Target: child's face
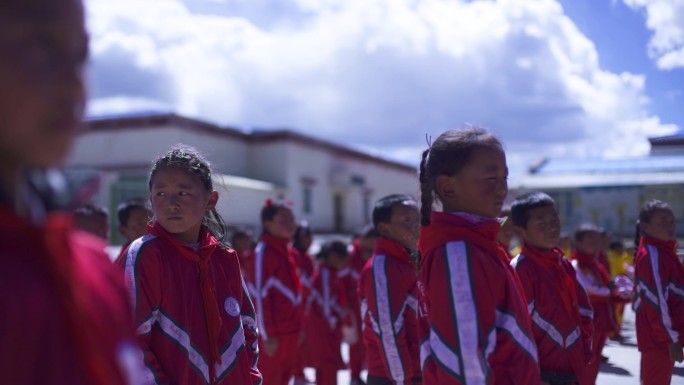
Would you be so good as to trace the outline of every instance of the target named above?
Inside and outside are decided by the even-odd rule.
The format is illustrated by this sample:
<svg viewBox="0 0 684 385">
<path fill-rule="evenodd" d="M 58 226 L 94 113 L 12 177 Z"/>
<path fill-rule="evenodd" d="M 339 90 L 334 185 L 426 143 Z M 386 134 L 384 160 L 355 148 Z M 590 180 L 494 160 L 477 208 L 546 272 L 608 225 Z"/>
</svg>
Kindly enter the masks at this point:
<svg viewBox="0 0 684 385">
<path fill-rule="evenodd" d="M 130 211 L 127 223 L 125 225 L 121 225 L 119 229 L 121 234 L 128 241 L 132 241 L 141 237 L 147 234 L 147 226 L 150 219 L 149 210 L 142 208 L 135 208 Z"/>
<path fill-rule="evenodd" d="M 196 243 L 198 239 L 203 217 L 207 211 L 214 208 L 218 200 L 218 192 L 208 192 L 203 184 L 196 177 L 181 169 L 169 167 L 156 170 L 151 186 L 150 199 L 155 218 L 165 230 L 175 235 L 179 239 L 188 243 Z"/>
<path fill-rule="evenodd" d="M 575 245 L 576 249 L 584 253 L 589 254 L 596 255 L 600 252 L 602 245 L 602 235 L 598 232 L 591 231 L 586 233 L 585 233 L 581 240 L 576 241 Z"/>
<path fill-rule="evenodd" d="M 307 250 L 311 247 L 313 240 L 312 234 L 310 233 L 305 233 L 304 235 L 300 236 L 299 242 L 303 250 Z"/>
<path fill-rule="evenodd" d="M 236 238 L 235 238 L 232 247 L 237 251 L 241 251 L 250 250 L 252 247 L 252 242 L 249 236 L 240 236 Z"/>
<path fill-rule="evenodd" d="M 291 210 L 286 208 L 279 208 L 272 220 L 264 222 L 264 227 L 269 234 L 277 238 L 284 239 L 290 239 L 293 237 L 296 230 L 296 224 L 294 216 Z"/>
<path fill-rule="evenodd" d="M 0 162 L 19 168 L 28 167 L 46 167 L 60 163 L 66 155 L 82 118 L 85 98 L 84 71 L 88 53 L 88 38 L 85 30 L 82 4 L 77 0 L 9 0 L 3 3 L 3 9 L 0 17 L 0 111 Z"/>
<path fill-rule="evenodd" d="M 504 203 L 508 190 L 507 184 L 508 172 L 505 155 L 502 150 L 490 148 L 475 149 L 467 165 L 463 167 L 459 173 L 453 176 L 440 176 L 437 180 L 437 192 L 446 212 L 461 211 L 492 218 L 498 217 Z"/>
<path fill-rule="evenodd" d="M 338 270 L 342 268 L 346 265 L 348 257 L 348 255 L 346 254 L 341 254 L 332 252 L 328 257 L 326 261 L 326 264 L 330 267 L 336 270 Z"/>
<path fill-rule="evenodd" d="M 418 240 L 420 229 L 420 214 L 416 205 L 412 203 L 396 204 L 392 207 L 392 214 L 389 222 L 378 224 L 378 231 L 385 237 L 399 243 L 403 246 L 410 249 L 415 249 Z"/>
<path fill-rule="evenodd" d="M 376 237 L 361 237 L 359 240 L 361 251 L 361 256 L 364 261 L 366 261 L 372 257 L 375 245 Z"/>
<path fill-rule="evenodd" d="M 75 226 L 80 229 L 97 236 L 105 240 L 108 240 L 109 226 L 108 222 L 108 218 L 102 215 L 93 215 L 89 216 L 77 215 L 75 218 Z"/>
<path fill-rule="evenodd" d="M 557 246 L 559 242 L 561 229 L 559 216 L 554 206 L 549 205 L 531 209 L 528 214 L 529 216 L 526 228 L 515 227 L 526 244 L 540 249 L 549 250 Z"/>
<path fill-rule="evenodd" d="M 660 209 L 655 211 L 651 217 L 650 221 L 647 223 L 640 223 L 641 230 L 647 234 L 647 235 L 657 239 L 665 241 L 674 240 L 676 237 L 676 226 L 674 214 L 671 210 Z"/>
</svg>

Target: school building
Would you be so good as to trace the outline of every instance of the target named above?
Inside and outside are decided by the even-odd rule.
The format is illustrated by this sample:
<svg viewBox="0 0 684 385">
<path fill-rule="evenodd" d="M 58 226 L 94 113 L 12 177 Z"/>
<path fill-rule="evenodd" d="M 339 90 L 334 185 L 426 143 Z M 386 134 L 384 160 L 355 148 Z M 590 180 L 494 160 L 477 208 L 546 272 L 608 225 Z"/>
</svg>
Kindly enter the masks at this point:
<svg viewBox="0 0 684 385">
<path fill-rule="evenodd" d="M 678 220 L 678 237 L 684 236 L 684 130 L 669 136 L 650 138 L 651 150 L 649 155 L 636 158 L 612 159 L 546 159 L 531 169 L 511 187 L 511 197 L 529 191 L 544 191 L 554 198 L 558 204 L 564 232 L 571 232 L 580 224 L 590 222 L 601 226 L 616 235 L 628 238 L 633 237 L 640 207 L 647 200 L 658 199 L 668 202 L 672 207 Z"/>
<path fill-rule="evenodd" d="M 194 146 L 212 162 L 214 184 L 220 195 L 218 210 L 228 224 L 260 231 L 259 212 L 267 198 L 280 198 L 290 201 L 297 219 L 307 221 L 317 232 L 348 232 L 357 231 L 370 221 L 372 206 L 377 199 L 392 193 L 403 193 L 416 196 L 418 191 L 417 172 L 414 167 L 381 158 L 338 144 L 318 139 L 289 130 L 247 131 L 218 125 L 169 113 L 139 113 L 88 119 L 83 133 L 78 137 L 67 165 L 72 173 L 96 171 L 100 177 L 100 189 L 93 201 L 108 208 L 112 214 L 112 228 L 116 229 L 116 206 L 124 199 L 148 196 L 148 176 L 153 159 L 163 154 L 174 144 L 181 143 Z M 112 230 L 112 243 L 118 242 L 118 234 Z"/>
</svg>

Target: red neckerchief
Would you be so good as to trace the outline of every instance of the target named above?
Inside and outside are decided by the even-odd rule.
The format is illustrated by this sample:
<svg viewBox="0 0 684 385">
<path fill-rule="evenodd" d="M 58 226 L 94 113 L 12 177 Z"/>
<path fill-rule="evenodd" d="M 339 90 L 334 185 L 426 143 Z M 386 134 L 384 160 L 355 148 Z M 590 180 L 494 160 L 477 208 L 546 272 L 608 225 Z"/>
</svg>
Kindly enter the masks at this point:
<svg viewBox="0 0 684 385">
<path fill-rule="evenodd" d="M 80 286 L 80 277 L 74 272 L 77 270 L 69 241 L 73 228 L 73 217 L 65 213 L 49 213 L 42 225 L 36 225 L 19 216 L 15 212 L 0 205 L 0 231 L 19 232 L 26 234 L 30 234 L 32 238 L 42 240 L 41 252 L 37 256 L 39 262 L 47 272 L 59 304 L 60 315 L 64 320 L 69 335 L 84 366 L 91 383 L 104 384 L 113 384 L 119 376 L 98 344 L 99 338 L 93 335 L 91 326 L 94 321 L 89 313 L 85 311 L 87 299 L 85 294 Z"/>
<path fill-rule="evenodd" d="M 668 257 L 673 259 L 676 263 L 676 264 L 684 276 L 684 266 L 681 262 L 676 252 L 678 244 L 676 240 L 664 241 L 645 235 L 640 238 L 640 243 L 639 248 L 645 248 L 646 245 L 651 245 L 655 246 L 658 250 L 660 254 L 664 254 Z"/>
<path fill-rule="evenodd" d="M 489 251 L 493 251 L 500 262 L 507 265 L 508 263 L 508 254 L 496 240 L 496 237 L 500 228 L 498 221 L 490 221 L 478 224 L 474 224 L 454 214 L 439 212 L 432 212 L 430 225 L 421 228 L 418 246 L 422 256 L 426 256 L 432 249 L 454 241 L 464 241 L 475 244 Z"/>
<path fill-rule="evenodd" d="M 222 364 L 218 349 L 217 343 L 222 324 L 215 291 L 209 270 L 209 263 L 212 256 L 219 243 L 204 226 L 201 227 L 199 238 L 199 249 L 197 253 L 184 244 L 172 234 L 168 232 L 156 221 L 152 225 L 148 225 L 148 232 L 163 239 L 172 244 L 181 256 L 193 262 L 197 265 L 199 273 L 200 287 L 202 297 L 210 348 L 212 363 Z M 209 365 L 211 385 L 217 383 L 215 368 L 213 364 Z"/>
<path fill-rule="evenodd" d="M 560 296 L 567 314 L 572 317 L 576 318 L 579 322 L 581 318 L 578 309 L 578 302 L 575 284 L 565 268 L 562 264 L 563 252 L 560 248 L 556 247 L 548 251 L 544 251 L 532 246 L 523 243 L 521 254 L 530 259 L 544 268 L 557 270 L 557 274 L 556 289 Z"/>
<path fill-rule="evenodd" d="M 585 253 L 578 250 L 573 250 L 571 255 L 571 259 L 577 260 L 579 267 L 583 269 L 589 269 L 602 280 L 603 284 L 607 286 L 611 279 L 609 275 L 606 271 L 604 266 L 599 263 L 594 255 Z"/>
<path fill-rule="evenodd" d="M 297 271 L 297 256 L 298 252 L 290 245 L 290 239 L 285 239 L 277 238 L 265 232 L 260 239 L 276 251 L 280 255 L 285 257 L 288 263 L 290 276 L 295 286 L 296 291 L 301 291 L 302 287 Z"/>
<path fill-rule="evenodd" d="M 384 237 L 380 237 L 376 239 L 374 246 L 374 255 L 385 255 L 393 257 L 406 262 L 413 265 L 413 263 L 410 255 L 405 247 L 397 242 Z"/>
</svg>

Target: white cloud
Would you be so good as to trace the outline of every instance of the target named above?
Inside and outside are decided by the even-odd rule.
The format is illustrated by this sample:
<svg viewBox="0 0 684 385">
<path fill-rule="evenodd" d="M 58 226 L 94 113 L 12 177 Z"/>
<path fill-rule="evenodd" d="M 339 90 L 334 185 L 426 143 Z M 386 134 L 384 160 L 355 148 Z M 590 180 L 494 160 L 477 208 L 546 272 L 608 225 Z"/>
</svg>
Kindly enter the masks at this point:
<svg viewBox="0 0 684 385">
<path fill-rule="evenodd" d="M 517 168 L 545 156 L 573 156 L 642 154 L 648 151 L 647 136 L 670 132 L 677 127 L 662 124 L 656 116 L 649 115 L 643 75 L 610 72 L 600 68 L 596 47 L 578 29 L 555 0 L 509 0 L 469 2 L 452 0 L 284 0 L 278 3 L 282 13 L 268 13 L 267 1 L 229 0 L 212 14 L 193 10 L 199 0 L 87 0 L 92 35 L 94 99 L 115 100 L 121 106 L 121 98 L 138 97 L 174 107 L 180 113 L 235 125 L 296 128 L 313 135 L 352 145 L 376 148 L 379 154 L 417 163 L 427 134 L 435 138 L 442 130 L 472 123 L 489 127 L 503 139 Z"/>
<path fill-rule="evenodd" d="M 657 64 L 660 69 L 667 70 L 684 67 L 684 1 L 680 0 L 623 0 L 625 4 L 634 10 L 643 10 L 646 14 L 646 23 L 648 28 L 654 32 L 649 43 L 649 55 L 656 60 Z"/>
</svg>

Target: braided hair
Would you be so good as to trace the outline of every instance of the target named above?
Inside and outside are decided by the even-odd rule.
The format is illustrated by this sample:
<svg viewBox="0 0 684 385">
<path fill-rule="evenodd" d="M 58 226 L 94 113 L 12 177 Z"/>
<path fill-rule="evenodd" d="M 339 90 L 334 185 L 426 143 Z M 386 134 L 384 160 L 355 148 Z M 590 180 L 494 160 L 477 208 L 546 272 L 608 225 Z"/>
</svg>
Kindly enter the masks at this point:
<svg viewBox="0 0 684 385">
<path fill-rule="evenodd" d="M 151 192 L 153 179 L 157 172 L 162 169 L 173 168 L 181 170 L 197 178 L 208 192 L 214 191 L 211 169 L 210 164 L 194 147 L 182 144 L 176 144 L 170 150 L 160 157 L 156 159 L 152 167 L 149 178 L 148 187 Z M 227 233 L 227 228 L 223 219 L 214 207 L 205 214 L 202 223 L 217 240 L 225 245 Z"/>
<path fill-rule="evenodd" d="M 467 165 L 474 150 L 479 149 L 495 149 L 502 150 L 502 143 L 493 135 L 480 127 L 468 127 L 460 129 L 448 130 L 440 135 L 429 148 L 423 151 L 419 174 L 420 187 L 421 215 L 421 223 L 424 227 L 430 224 L 430 217 L 435 199 L 440 199 L 436 192 L 436 181 L 439 176 L 444 175 L 452 176 L 458 173 Z"/>
</svg>

